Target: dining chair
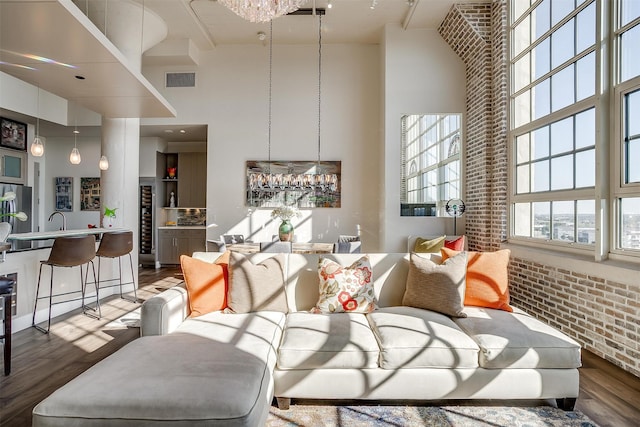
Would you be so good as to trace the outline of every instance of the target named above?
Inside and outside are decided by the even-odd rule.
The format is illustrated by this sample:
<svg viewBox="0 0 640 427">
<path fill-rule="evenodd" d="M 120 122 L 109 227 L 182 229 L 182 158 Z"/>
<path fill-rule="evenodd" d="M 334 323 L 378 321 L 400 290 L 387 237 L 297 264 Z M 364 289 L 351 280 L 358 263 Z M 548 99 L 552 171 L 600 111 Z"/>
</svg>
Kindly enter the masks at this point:
<svg viewBox="0 0 640 427">
<path fill-rule="evenodd" d="M 243 243 L 245 242 L 244 235 L 238 234 L 223 234 L 221 237 L 225 244 L 234 244 Z"/>
<path fill-rule="evenodd" d="M 361 253 L 361 241 L 354 241 L 350 242 L 340 242 L 334 243 L 333 253 Z"/>
</svg>

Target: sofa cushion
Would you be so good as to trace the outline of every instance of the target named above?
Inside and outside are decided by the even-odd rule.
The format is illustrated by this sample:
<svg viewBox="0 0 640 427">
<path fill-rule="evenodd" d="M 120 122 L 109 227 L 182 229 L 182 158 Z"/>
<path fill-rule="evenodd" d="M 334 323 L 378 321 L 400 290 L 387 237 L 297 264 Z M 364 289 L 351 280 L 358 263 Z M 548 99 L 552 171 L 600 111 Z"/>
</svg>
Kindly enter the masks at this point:
<svg viewBox="0 0 640 427">
<path fill-rule="evenodd" d="M 318 314 L 300 312 L 288 314 L 282 341 L 279 348 L 278 369 L 352 368 L 373 368 L 377 367 L 379 348 L 364 314 L 354 313 Z"/>
<path fill-rule="evenodd" d="M 466 307 L 467 318 L 454 318 L 454 322 L 474 340 L 480 348 L 479 365 L 484 368 L 576 368 L 581 366 L 580 345 L 575 341 L 554 328 L 530 316 L 519 310 L 511 313 L 501 310 L 473 307 Z"/>
<path fill-rule="evenodd" d="M 231 344 L 218 342 L 213 339 L 186 334 L 171 334 L 164 336 L 143 337 L 133 341 L 87 370 L 54 392 L 33 409 L 33 425 L 50 427 L 137 426 L 260 426 L 265 425 L 273 395 L 272 371 L 256 356 Z"/>
<path fill-rule="evenodd" d="M 511 312 L 512 308 L 509 304 L 509 290 L 508 267 L 510 254 L 510 250 L 505 249 L 492 252 L 468 252 L 465 299 L 465 305 L 470 306 L 475 306 L 499 309 Z M 443 261 L 459 253 L 445 247 L 441 250 Z"/>
<path fill-rule="evenodd" d="M 227 296 L 227 302 L 228 308 L 224 311 L 232 313 L 243 313 L 259 311 L 278 311 L 286 313 L 288 310 L 284 285 L 285 258 L 283 254 L 277 254 L 270 257 L 257 264 L 253 263 L 250 258 L 240 253 L 231 251 L 229 267 L 229 290 Z"/>
<path fill-rule="evenodd" d="M 232 344 L 240 349 L 251 353 L 265 362 L 272 368 L 275 366 L 275 360 L 277 353 L 277 347 L 280 342 L 285 323 L 286 315 L 280 312 L 269 311 L 235 314 L 218 311 L 194 318 L 188 318 L 178 327 L 174 333 L 188 334 L 214 340 L 219 342 Z"/>
<path fill-rule="evenodd" d="M 380 347 L 380 366 L 385 369 L 412 368 L 474 368 L 478 366 L 478 345 L 461 330 L 448 316 L 432 311 L 409 307 L 389 307 L 380 309 L 372 313 L 367 314 L 367 318 L 375 335 Z"/>
<path fill-rule="evenodd" d="M 378 308 L 374 290 L 373 272 L 368 256 L 364 255 L 348 267 L 343 266 L 332 259 L 321 257 L 318 264 L 319 288 L 319 297 L 318 302 L 312 312 L 317 313 L 338 313 L 342 312 L 363 313 L 370 312 Z"/>
<path fill-rule="evenodd" d="M 188 296 L 190 312 L 190 317 L 196 317 L 213 311 L 226 309 L 226 300 L 228 277 L 229 252 L 226 252 L 213 263 L 209 263 L 186 255 L 180 255 L 180 261 Z"/>
<path fill-rule="evenodd" d="M 440 236 L 433 238 L 426 238 L 418 237 L 415 242 L 413 252 L 420 253 L 439 253 L 441 248 L 444 247 L 445 240 L 445 236 Z"/>
<path fill-rule="evenodd" d="M 410 256 L 410 263 L 405 292 L 403 299 L 403 305 L 431 310 L 451 316 L 460 317 L 466 316 L 463 311 L 464 307 L 465 280 L 467 255 L 465 251 L 449 259 L 442 264 L 437 264 L 429 259 L 423 258 L 413 252 Z"/>
</svg>

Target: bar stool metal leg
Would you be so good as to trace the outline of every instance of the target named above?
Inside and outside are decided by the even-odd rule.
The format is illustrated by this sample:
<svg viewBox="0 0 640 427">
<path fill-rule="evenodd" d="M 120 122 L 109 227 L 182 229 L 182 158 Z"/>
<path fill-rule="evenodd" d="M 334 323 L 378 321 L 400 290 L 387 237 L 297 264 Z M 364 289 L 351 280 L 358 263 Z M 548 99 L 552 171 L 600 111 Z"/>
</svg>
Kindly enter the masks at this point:
<svg viewBox="0 0 640 427">
<path fill-rule="evenodd" d="M 82 265 L 81 268 L 82 294 L 82 305 L 84 314 L 97 319 L 101 319 L 101 308 L 99 298 L 99 270 L 98 273 L 98 278 L 96 278 L 95 265 L 91 259 L 87 264 L 85 273 L 83 279 L 82 274 Z M 95 288 L 96 294 L 96 307 L 94 308 L 89 306 L 84 303 L 85 299 L 86 287 L 88 283 L 89 264 L 91 264 L 91 268 L 93 275 L 93 280 Z M 87 309 L 98 313 L 97 315 L 87 312 Z"/>
</svg>

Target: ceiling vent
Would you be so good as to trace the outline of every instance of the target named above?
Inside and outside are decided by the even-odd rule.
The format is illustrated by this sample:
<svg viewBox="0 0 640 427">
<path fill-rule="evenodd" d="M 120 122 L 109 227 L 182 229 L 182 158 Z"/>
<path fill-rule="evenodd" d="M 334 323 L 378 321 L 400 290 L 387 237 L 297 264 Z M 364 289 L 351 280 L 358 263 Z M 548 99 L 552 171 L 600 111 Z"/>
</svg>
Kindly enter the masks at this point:
<svg viewBox="0 0 640 427">
<path fill-rule="evenodd" d="M 177 87 L 195 87 L 195 72 L 184 72 L 182 73 L 166 73 L 166 88 Z"/>
</svg>

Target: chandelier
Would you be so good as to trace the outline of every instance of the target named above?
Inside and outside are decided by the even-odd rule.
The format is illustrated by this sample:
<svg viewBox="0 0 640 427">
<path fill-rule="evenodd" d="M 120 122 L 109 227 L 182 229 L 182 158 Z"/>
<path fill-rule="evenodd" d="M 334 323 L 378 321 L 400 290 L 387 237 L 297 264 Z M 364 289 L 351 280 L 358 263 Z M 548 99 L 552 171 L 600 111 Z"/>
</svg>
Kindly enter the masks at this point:
<svg viewBox="0 0 640 427">
<path fill-rule="evenodd" d="M 309 0 L 217 0 L 240 17 L 251 22 L 267 22 L 273 19 L 295 11 L 304 3 Z"/>
<path fill-rule="evenodd" d="M 338 176 L 334 173 L 325 173 L 320 161 L 321 147 L 321 81 L 322 59 L 322 16 L 324 9 L 319 15 L 318 58 L 318 152 L 317 163 L 309 170 L 299 174 L 295 171 L 292 163 L 288 164 L 286 173 L 272 173 L 271 146 L 272 100 L 272 58 L 273 26 L 270 22 L 269 55 L 269 91 L 268 114 L 268 160 L 266 164 L 267 172 L 250 172 L 248 178 L 249 189 L 253 191 L 258 190 L 283 191 L 289 190 L 294 191 L 334 192 L 338 190 Z"/>
</svg>

